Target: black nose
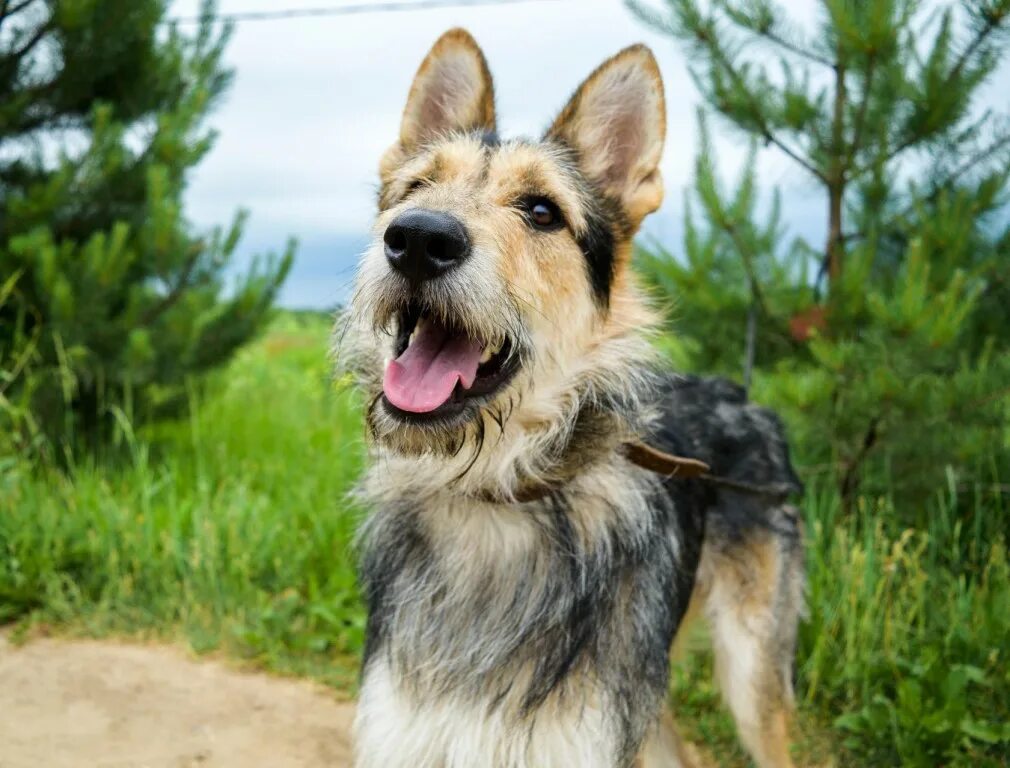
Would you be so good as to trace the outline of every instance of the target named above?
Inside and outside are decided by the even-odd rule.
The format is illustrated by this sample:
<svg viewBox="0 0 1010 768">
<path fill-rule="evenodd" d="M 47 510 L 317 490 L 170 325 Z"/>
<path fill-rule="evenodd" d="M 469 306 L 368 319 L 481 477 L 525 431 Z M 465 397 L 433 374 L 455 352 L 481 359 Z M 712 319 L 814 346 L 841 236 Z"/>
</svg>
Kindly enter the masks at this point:
<svg viewBox="0 0 1010 768">
<path fill-rule="evenodd" d="M 384 234 L 385 254 L 391 266 L 415 284 L 438 277 L 460 263 L 469 255 L 470 247 L 466 233 L 461 223 L 454 217 L 445 213 L 416 208 L 399 215 L 389 226 Z"/>
</svg>

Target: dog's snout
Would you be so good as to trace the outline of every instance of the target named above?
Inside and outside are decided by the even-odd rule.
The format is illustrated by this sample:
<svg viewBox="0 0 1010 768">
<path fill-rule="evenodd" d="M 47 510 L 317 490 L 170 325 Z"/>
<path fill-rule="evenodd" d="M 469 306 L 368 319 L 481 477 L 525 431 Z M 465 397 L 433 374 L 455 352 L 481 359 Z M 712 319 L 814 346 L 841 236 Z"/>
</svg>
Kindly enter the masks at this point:
<svg viewBox="0 0 1010 768">
<path fill-rule="evenodd" d="M 417 208 L 401 214 L 389 225 L 384 234 L 385 254 L 392 267 L 413 283 L 418 283 L 438 277 L 460 263 L 469 255 L 470 247 L 466 232 L 461 222 L 450 214 Z"/>
</svg>

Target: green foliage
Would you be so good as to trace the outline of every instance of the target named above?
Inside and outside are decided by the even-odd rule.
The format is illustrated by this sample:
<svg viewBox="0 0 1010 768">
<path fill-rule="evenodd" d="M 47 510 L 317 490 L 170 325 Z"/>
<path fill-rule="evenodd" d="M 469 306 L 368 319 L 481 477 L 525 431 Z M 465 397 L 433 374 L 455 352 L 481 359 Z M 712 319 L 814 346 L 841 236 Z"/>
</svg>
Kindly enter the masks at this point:
<svg viewBox="0 0 1010 768">
<path fill-rule="evenodd" d="M 76 439 L 95 446 L 111 433 L 116 408 L 141 415 L 180 401 L 187 376 L 218 366 L 260 327 L 291 261 L 293 245 L 280 258 L 268 257 L 226 285 L 225 272 L 239 241 L 244 217 L 241 213 L 228 228 L 197 234 L 183 216 L 182 199 L 188 173 L 210 150 L 214 135 L 203 124 L 231 78 L 220 62 L 229 31 L 215 32 L 209 17 L 191 38 L 162 23 L 168 4 L 160 0 L 34 0 L 0 6 L 0 261 L 0 279 L 17 276 L 0 309 L 0 351 L 27 344 L 31 358 L 6 385 L 8 393 L 28 402 L 33 424 L 16 424 L 23 445 L 41 433 L 66 449 Z"/>
<path fill-rule="evenodd" d="M 670 315 L 677 333 L 688 341 L 687 357 L 678 361 L 699 370 L 739 373 L 745 360 L 745 329 L 749 312 L 757 311 L 756 357 L 760 362 L 786 360 L 805 354 L 804 346 L 791 337 L 788 319 L 810 306 L 813 300 L 808 252 L 801 242 L 787 252 L 778 253 L 783 234 L 780 202 L 776 192 L 766 222 L 757 223 L 758 191 L 753 147 L 738 184 L 731 193 L 723 189 L 717 175 L 705 113 L 699 113 L 701 147 L 695 162 L 695 193 L 685 199 L 685 236 L 682 260 L 659 244 L 654 251 L 643 250 L 638 253 L 639 266 L 670 307 Z"/>
<path fill-rule="evenodd" d="M 779 409 L 789 422 L 808 472 L 819 471 L 836 478 L 845 509 L 852 511 L 859 493 L 894 495 L 897 513 L 911 523 L 924 524 L 923 502 L 943 483 L 944 468 L 953 468 L 962 482 L 984 482 L 1010 474 L 1007 434 L 1010 372 L 1010 286 L 1005 265 L 1010 246 L 1007 203 L 1010 186 L 1010 123 L 974 107 L 973 97 L 1001 60 L 1010 24 L 1010 0 L 977 0 L 956 5 L 887 0 L 864 3 L 825 0 L 816 34 L 791 25 L 784 4 L 766 0 L 667 1 L 667 13 L 632 6 L 689 48 L 694 77 L 710 108 L 730 129 L 747 137 L 755 148 L 739 182 L 728 191 L 720 184 L 711 151 L 707 117 L 699 119 L 704 140 L 687 209 L 684 249 L 641 254 L 640 262 L 650 281 L 671 299 L 670 329 L 681 337 L 678 362 L 696 370 L 746 376 L 758 399 Z M 825 203 L 823 248 L 798 239 L 787 245 L 777 195 L 768 213 L 761 210 L 755 167 L 758 144 L 783 152 L 817 188 Z"/>
<path fill-rule="evenodd" d="M 13 435 L 19 432 L 31 433 L 24 425 L 30 422 L 31 416 L 21 399 L 13 394 L 13 386 L 19 379 L 31 356 L 32 347 L 20 333 L 16 333 L 7 338 L 0 337 L 0 469 L 14 461 L 19 446 Z M 16 272 L 0 284 L 0 311 L 9 300 L 20 274 Z"/>
<path fill-rule="evenodd" d="M 870 765 L 931 766 L 953 764 L 1000 766 L 1010 755 L 1010 569 L 1004 527 L 985 518 L 996 510 L 978 505 L 972 527 L 960 524 L 963 506 L 953 489 L 931 508 L 933 522 L 927 531 L 906 530 L 894 537 L 886 532 L 894 511 L 890 502 L 860 500 L 862 518 L 876 522 L 838 521 L 837 501 L 822 495 L 820 505 L 807 505 L 810 618 L 802 628 L 800 643 L 802 697 L 844 733 L 844 743 Z"/>
<path fill-rule="evenodd" d="M 345 688 L 352 687 L 363 638 L 364 616 L 357 591 L 351 544 L 357 516 L 346 496 L 361 467 L 364 453 L 358 399 L 345 385 L 332 383 L 326 351 L 329 323 L 321 318 L 300 321 L 284 315 L 264 340 L 240 352 L 226 369 L 211 375 L 206 390 L 191 388 L 187 402 L 188 420 L 133 433 L 128 422 L 118 423 L 133 460 L 118 470 L 87 459 L 64 471 L 38 469 L 19 459 L 0 465 L 0 625 L 14 620 L 62 624 L 90 633 L 181 635 L 197 650 L 220 648 L 288 673 L 311 674 Z"/>
<path fill-rule="evenodd" d="M 983 482 L 1005 471 L 1006 382 L 1010 381 L 1010 353 L 992 337 L 982 349 L 972 351 L 968 319 L 975 309 L 979 289 L 961 274 L 942 284 L 931 279 L 935 261 L 918 239 L 898 266 L 893 283 L 868 278 L 875 256 L 869 245 L 850 251 L 847 268 L 835 290 L 847 309 L 843 318 L 831 314 L 832 334 L 811 338 L 803 357 L 781 361 L 757 375 L 753 393 L 758 400 L 775 404 L 787 416 L 806 463 L 840 472 L 839 486 L 844 498 L 851 499 L 859 486 L 873 493 L 887 492 L 899 501 L 904 520 L 922 523 L 918 505 L 944 483 L 944 468 L 955 468 L 960 476 Z"/>
</svg>

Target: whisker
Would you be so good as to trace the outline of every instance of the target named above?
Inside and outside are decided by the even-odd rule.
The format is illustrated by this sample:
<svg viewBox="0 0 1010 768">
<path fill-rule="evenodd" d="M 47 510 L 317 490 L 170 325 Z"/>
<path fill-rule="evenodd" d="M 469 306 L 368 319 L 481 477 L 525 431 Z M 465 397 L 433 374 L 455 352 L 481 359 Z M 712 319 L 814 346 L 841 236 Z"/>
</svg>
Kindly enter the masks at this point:
<svg viewBox="0 0 1010 768">
<path fill-rule="evenodd" d="M 484 419 L 480 419 L 477 424 L 475 434 L 476 448 L 472 457 L 467 465 L 460 474 L 453 479 L 454 484 L 466 476 L 473 467 L 481 454 L 484 444 L 485 432 Z"/>
</svg>

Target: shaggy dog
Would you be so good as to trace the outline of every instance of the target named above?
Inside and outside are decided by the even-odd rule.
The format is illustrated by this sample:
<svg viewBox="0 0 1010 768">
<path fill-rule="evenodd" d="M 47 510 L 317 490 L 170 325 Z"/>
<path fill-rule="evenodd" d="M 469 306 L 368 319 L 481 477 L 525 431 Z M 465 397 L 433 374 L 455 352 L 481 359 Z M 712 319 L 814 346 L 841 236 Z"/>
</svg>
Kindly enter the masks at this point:
<svg viewBox="0 0 1010 768">
<path fill-rule="evenodd" d="M 368 396 L 367 422 L 375 459 L 359 490 L 370 511 L 361 533 L 361 577 L 369 612 L 357 731 L 359 768 L 645 768 L 691 764 L 665 710 L 671 645 L 691 606 L 708 619 L 723 690 L 742 739 L 761 767 L 790 765 L 787 737 L 793 654 L 803 581 L 800 520 L 783 496 L 799 489 L 778 421 L 729 383 L 664 374 L 648 338 L 657 321 L 630 271 L 632 236 L 663 199 L 660 163 L 665 131 L 664 92 L 656 63 L 648 48 L 633 45 L 605 62 L 582 84 L 541 139 L 501 139 L 497 134 L 492 82 L 483 54 L 468 33 L 457 29 L 442 35 L 421 65 L 408 96 L 398 140 L 383 157 L 374 243 L 363 257 L 348 318 L 354 367 Z M 707 461 L 721 482 L 664 475 L 641 467 L 629 445 Z"/>
</svg>

